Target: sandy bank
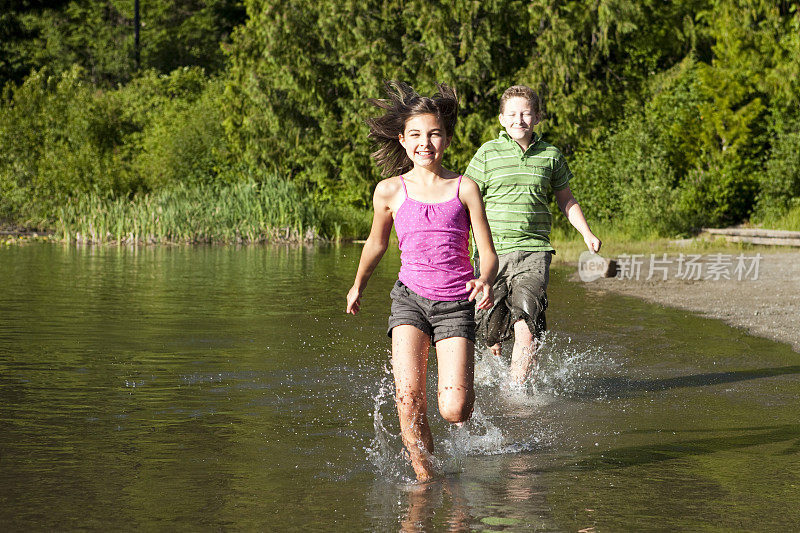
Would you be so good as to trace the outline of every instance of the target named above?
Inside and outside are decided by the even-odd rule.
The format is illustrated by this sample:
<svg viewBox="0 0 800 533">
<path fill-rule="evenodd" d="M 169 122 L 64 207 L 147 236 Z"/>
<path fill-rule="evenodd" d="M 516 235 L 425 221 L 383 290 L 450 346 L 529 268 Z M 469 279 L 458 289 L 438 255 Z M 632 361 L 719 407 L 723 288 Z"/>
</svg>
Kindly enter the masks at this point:
<svg viewBox="0 0 800 533">
<path fill-rule="evenodd" d="M 620 256 L 622 269 L 615 278 L 602 278 L 587 282 L 581 280 L 577 272 L 570 278 L 594 291 L 609 291 L 641 298 L 659 304 L 693 311 L 707 317 L 719 319 L 732 326 L 745 329 L 752 334 L 789 344 L 800 353 L 800 251 L 782 251 L 771 253 L 761 253 L 760 259 L 756 259 L 756 252 L 744 252 L 740 260 L 739 253 L 710 254 L 691 257 L 687 254 L 663 256 L 659 254 L 632 258 Z"/>
</svg>

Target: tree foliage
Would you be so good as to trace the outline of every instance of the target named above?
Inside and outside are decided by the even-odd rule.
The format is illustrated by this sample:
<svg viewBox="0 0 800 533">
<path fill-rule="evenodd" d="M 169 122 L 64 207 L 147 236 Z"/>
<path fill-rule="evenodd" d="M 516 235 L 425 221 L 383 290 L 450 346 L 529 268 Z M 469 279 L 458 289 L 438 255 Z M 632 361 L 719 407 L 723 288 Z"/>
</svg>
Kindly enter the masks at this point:
<svg viewBox="0 0 800 533">
<path fill-rule="evenodd" d="M 59 73 L 69 70 L 74 65 L 81 66 L 95 85 L 109 86 L 130 81 L 136 74 L 134 43 L 134 3 L 130 0 L 77 0 L 9 2 L 4 0 L 3 4 L 11 4 L 0 13 L 0 79 L 19 82 L 32 70 L 47 67 L 50 72 Z M 244 11 L 237 0 L 156 0 L 140 0 L 140 44 L 141 68 L 167 73 L 181 66 L 200 66 L 211 72 L 221 71 L 224 66 L 224 54 L 220 44 L 225 43 L 233 27 L 244 21 Z"/>
<path fill-rule="evenodd" d="M 775 216 L 797 203 L 796 142 L 800 133 L 800 2 L 757 0 L 594 0 L 455 0 L 446 4 L 416 0 L 243 0 L 142 0 L 141 69 L 133 64 L 132 1 L 29 0 L 11 4 L 0 16 L 0 76 L 8 82 L 0 108 L 0 216 L 47 221 L 48 207 L 88 191 L 110 197 L 131 196 L 180 184 L 200 185 L 237 181 L 237 174 L 287 176 L 314 201 L 366 209 L 379 174 L 371 161 L 365 118 L 376 112 L 366 99 L 380 97 L 385 79 L 408 80 L 423 94 L 432 92 L 439 81 L 457 88 L 462 106 L 455 138 L 446 155 L 446 166 L 463 171 L 477 147 L 498 134 L 498 97 L 507 86 L 522 82 L 541 92 L 546 113 L 540 132 L 567 154 L 577 176 L 571 185 L 592 218 L 618 222 L 633 232 L 688 233 L 704 225 L 737 223 L 749 217 Z"/>
<path fill-rule="evenodd" d="M 118 90 L 96 91 L 82 67 L 75 67 L 57 76 L 44 70 L 32 73 L 21 86 L 4 92 L 4 103 L 0 112 L 0 217 L 40 225 L 71 197 L 90 193 L 105 197 L 126 197 L 139 192 L 147 192 L 173 184 L 194 184 L 215 182 L 225 169 L 227 147 L 218 103 L 222 90 L 221 84 L 210 80 L 199 68 L 182 68 L 166 76 L 150 71 Z"/>
<path fill-rule="evenodd" d="M 587 9 L 585 2 L 552 0 L 489 2 L 458 0 L 447 5 L 417 1 L 320 2 L 311 5 L 299 0 L 247 1 L 248 21 L 235 32 L 229 85 L 228 130 L 245 159 L 272 162 L 312 184 L 322 197 L 338 196 L 366 205 L 375 174 L 368 160 L 363 118 L 372 111 L 364 105 L 366 97 L 380 97 L 383 80 L 396 78 L 410 81 L 422 92 L 429 91 L 438 80 L 457 86 L 462 100 L 462 116 L 448 164 L 463 169 L 477 146 L 497 132 L 497 103 L 504 88 L 515 83 L 526 83 L 541 90 L 549 116 L 543 126 L 567 152 L 599 134 L 631 100 L 639 100 L 641 87 L 652 71 L 677 62 L 692 48 L 692 26 L 686 12 L 701 2 L 687 1 L 665 7 L 662 2 L 599 1 Z M 641 31 L 646 26 L 656 29 L 655 36 Z"/>
</svg>

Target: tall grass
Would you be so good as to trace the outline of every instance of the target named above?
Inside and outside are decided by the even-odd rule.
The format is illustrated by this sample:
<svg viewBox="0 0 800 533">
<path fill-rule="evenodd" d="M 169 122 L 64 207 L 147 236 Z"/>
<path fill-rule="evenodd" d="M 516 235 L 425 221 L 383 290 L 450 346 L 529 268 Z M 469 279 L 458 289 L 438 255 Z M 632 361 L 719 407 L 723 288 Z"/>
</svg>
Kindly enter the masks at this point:
<svg viewBox="0 0 800 533">
<path fill-rule="evenodd" d="M 367 230 L 366 221 L 354 210 L 318 206 L 292 182 L 276 178 L 263 181 L 252 180 L 226 185 L 181 185 L 151 194 L 138 196 L 131 199 L 106 199 L 94 194 L 76 197 L 60 208 L 55 225 L 55 238 L 69 242 L 102 243 L 245 243 L 310 241 L 320 239 L 335 240 L 359 236 Z"/>
<path fill-rule="evenodd" d="M 758 225 L 763 228 L 779 230 L 783 230 L 800 231 L 800 205 L 796 205 L 783 214 L 781 215 L 775 215 L 770 213 L 761 220 Z"/>
</svg>

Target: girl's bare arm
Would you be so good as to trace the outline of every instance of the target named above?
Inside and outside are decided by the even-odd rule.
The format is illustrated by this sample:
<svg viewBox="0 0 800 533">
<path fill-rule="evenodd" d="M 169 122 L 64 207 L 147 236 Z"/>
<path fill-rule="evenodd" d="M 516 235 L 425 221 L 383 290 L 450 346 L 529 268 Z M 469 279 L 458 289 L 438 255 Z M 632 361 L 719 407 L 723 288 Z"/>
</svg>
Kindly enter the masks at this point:
<svg viewBox="0 0 800 533">
<path fill-rule="evenodd" d="M 479 309 L 486 309 L 493 305 L 492 285 L 496 277 L 498 266 L 498 261 L 480 192 L 476 184 L 470 178 L 463 178 L 459 198 L 468 210 L 473 234 L 480 258 L 480 278 L 469 282 L 473 290 L 469 299 L 473 298 L 482 291 L 483 297 L 477 303 Z"/>
<path fill-rule="evenodd" d="M 377 184 L 373 198 L 374 214 L 371 230 L 362 252 L 354 283 L 347 296 L 347 302 L 346 313 L 355 314 L 360 310 L 360 298 L 367 283 L 374 270 L 388 247 L 388 242 L 393 222 L 390 201 L 395 191 L 387 179 Z"/>
</svg>

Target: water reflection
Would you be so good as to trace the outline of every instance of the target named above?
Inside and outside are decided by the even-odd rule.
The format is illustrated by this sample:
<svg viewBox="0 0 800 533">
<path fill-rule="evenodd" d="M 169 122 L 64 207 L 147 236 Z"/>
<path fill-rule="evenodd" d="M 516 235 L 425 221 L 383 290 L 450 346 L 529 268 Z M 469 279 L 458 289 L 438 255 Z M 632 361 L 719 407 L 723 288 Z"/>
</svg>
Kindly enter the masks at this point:
<svg viewBox="0 0 800 533">
<path fill-rule="evenodd" d="M 585 393 L 593 396 L 599 393 L 616 396 L 638 392 L 653 392 L 685 387 L 700 387 L 793 374 L 800 374 L 800 366 L 795 364 L 790 366 L 752 369 L 679 376 L 670 378 L 638 380 L 624 377 L 593 377 L 588 380 Z"/>
<path fill-rule="evenodd" d="M 505 368 L 497 358 L 478 361 L 475 415 L 463 434 L 449 434 L 434 411 L 431 417 L 444 474 L 430 485 L 409 484 L 392 399 L 385 325 L 390 291 L 400 260 L 391 250 L 374 275 L 359 317 L 344 317 L 343 301 L 360 253 L 359 247 L 67 247 L 34 245 L 0 250 L 0 524 L 4 530 L 121 529 L 192 529 L 395 531 L 402 530 L 618 531 L 639 530 L 783 530 L 800 523 L 800 428 L 797 424 L 798 356 L 786 347 L 749 336 L 716 322 L 610 295 L 587 295 L 557 267 L 551 275 L 549 321 L 554 330 L 546 340 L 538 384 L 522 392 L 503 388 Z"/>
<path fill-rule="evenodd" d="M 469 525 L 472 521 L 469 503 L 458 480 L 444 479 L 420 485 L 409 487 L 407 496 L 408 502 L 408 508 L 400 523 L 399 530 L 405 533 L 436 530 L 453 531 L 463 531 L 469 529 Z M 442 527 L 436 527 L 436 521 L 442 521 Z"/>
<path fill-rule="evenodd" d="M 726 429 L 725 433 L 742 433 L 738 435 L 717 436 L 698 439 L 677 440 L 667 443 L 651 444 L 640 446 L 629 446 L 593 453 L 589 457 L 578 462 L 575 466 L 580 469 L 607 469 L 624 468 L 679 459 L 684 457 L 718 453 L 762 445 L 787 444 L 778 453 L 788 455 L 800 452 L 800 425 L 786 424 L 777 426 L 734 428 Z M 666 432 L 660 430 L 654 433 L 666 436 Z M 709 433 L 719 434 L 719 430 L 708 430 Z"/>
</svg>

